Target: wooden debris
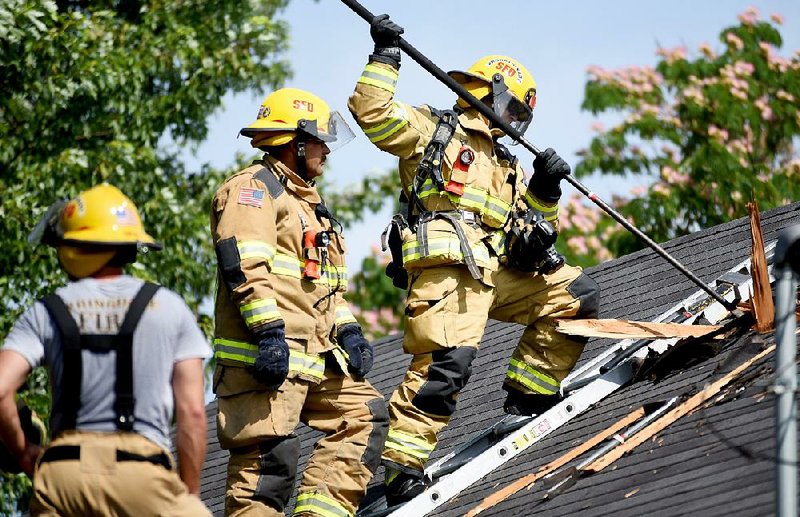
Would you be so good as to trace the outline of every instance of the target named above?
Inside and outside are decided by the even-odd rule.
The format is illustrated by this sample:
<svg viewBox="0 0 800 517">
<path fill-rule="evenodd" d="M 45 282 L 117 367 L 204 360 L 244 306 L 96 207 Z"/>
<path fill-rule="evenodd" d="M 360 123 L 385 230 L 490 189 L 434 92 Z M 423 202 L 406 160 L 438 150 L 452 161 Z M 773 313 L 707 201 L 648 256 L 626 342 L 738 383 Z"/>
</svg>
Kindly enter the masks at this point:
<svg viewBox="0 0 800 517">
<path fill-rule="evenodd" d="M 537 472 L 526 475 L 497 492 L 487 497 L 467 513 L 465 517 L 473 517 L 503 501 L 524 488 L 529 488 L 536 481 L 571 461 L 616 434 L 644 416 L 645 412 L 644 407 L 640 407 L 629 414 L 605 430 L 597 434 L 565 454 L 540 468 Z"/>
<path fill-rule="evenodd" d="M 556 331 L 560 333 L 575 336 L 613 338 L 617 339 L 636 338 L 669 338 L 700 337 L 718 330 L 721 326 L 711 325 L 687 325 L 675 323 L 665 323 L 645 322 L 610 319 L 556 319 Z"/>
<path fill-rule="evenodd" d="M 640 445 L 677 420 L 693 411 L 703 403 L 716 395 L 722 388 L 735 379 L 751 365 L 774 351 L 777 346 L 771 345 L 765 350 L 746 361 L 724 376 L 711 384 L 631 437 L 624 443 L 598 459 L 584 469 L 589 472 L 597 472 L 610 465 L 627 453 Z"/>
<path fill-rule="evenodd" d="M 749 301 L 753 307 L 753 312 L 756 321 L 755 328 L 759 333 L 766 333 L 774 330 L 775 312 L 770 283 L 761 227 L 759 211 L 756 202 L 749 202 L 747 206 L 749 213 L 752 244 L 751 253 L 751 272 L 753 284 L 753 294 Z"/>
</svg>

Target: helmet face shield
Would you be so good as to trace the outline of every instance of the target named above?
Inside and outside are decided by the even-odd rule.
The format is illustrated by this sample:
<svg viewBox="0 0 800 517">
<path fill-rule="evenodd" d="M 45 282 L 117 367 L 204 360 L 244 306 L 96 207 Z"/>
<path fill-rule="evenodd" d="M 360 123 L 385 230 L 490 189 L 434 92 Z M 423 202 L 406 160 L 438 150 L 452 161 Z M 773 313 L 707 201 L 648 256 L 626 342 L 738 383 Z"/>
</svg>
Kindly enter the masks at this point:
<svg viewBox="0 0 800 517">
<path fill-rule="evenodd" d="M 355 135 L 341 114 L 337 111 L 332 111 L 326 121 L 317 121 L 316 132 L 308 132 L 312 136 L 326 143 L 330 151 L 334 151 L 354 139 Z"/>
<path fill-rule="evenodd" d="M 29 244 L 34 248 L 40 244 L 53 245 L 62 237 L 59 226 L 59 219 L 63 210 L 69 201 L 65 200 L 60 200 L 55 202 L 50 206 L 37 224 L 30 232 L 27 239 Z"/>
<path fill-rule="evenodd" d="M 503 82 L 493 81 L 493 108 L 494 112 L 517 131 L 523 135 L 533 118 L 533 111 L 531 103 L 535 105 L 535 92 L 531 95 L 531 100 L 529 104 L 521 102 Z"/>
</svg>

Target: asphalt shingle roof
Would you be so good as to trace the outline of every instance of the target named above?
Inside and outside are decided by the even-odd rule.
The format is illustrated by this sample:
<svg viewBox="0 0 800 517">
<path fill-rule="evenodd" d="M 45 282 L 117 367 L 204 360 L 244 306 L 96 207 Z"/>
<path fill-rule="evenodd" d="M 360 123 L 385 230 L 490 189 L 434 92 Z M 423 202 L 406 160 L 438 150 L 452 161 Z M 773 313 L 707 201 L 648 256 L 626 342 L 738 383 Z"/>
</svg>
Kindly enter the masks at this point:
<svg viewBox="0 0 800 517">
<path fill-rule="evenodd" d="M 567 491 L 545 502 L 541 483 L 519 492 L 481 515 L 612 515 L 616 517 L 647 515 L 774 515 L 774 397 L 770 392 L 772 355 L 748 369 L 745 382 L 733 383 L 715 403 L 677 421 L 603 471 L 581 479 Z M 746 330 L 720 344 L 723 352 L 690 367 L 672 372 L 657 380 L 643 380 L 623 387 L 478 482 L 439 509 L 438 515 L 462 515 L 485 497 L 561 455 L 606 428 L 641 405 L 699 391 L 705 385 L 775 340 L 772 334 L 761 336 Z M 650 321 L 696 291 L 697 287 L 649 249 L 586 270 L 602 286 L 600 317 Z M 440 443 L 430 459 L 436 460 L 501 417 L 504 392 L 500 389 L 508 360 L 523 330 L 519 325 L 490 321 L 473 367 L 473 376 L 458 398 L 458 408 L 449 425 L 440 435 Z M 747 219 L 740 219 L 665 243 L 664 248 L 705 282 L 709 282 L 750 256 L 750 231 Z M 215 515 L 222 515 L 227 455 L 217 444 L 215 428 L 215 401 L 208 406 L 210 442 L 201 485 L 203 499 Z M 400 381 L 411 358 L 402 352 L 400 335 L 376 341 L 376 363 L 368 378 L 387 399 Z M 800 222 L 800 202 L 761 214 L 765 243 L 774 240 L 781 229 Z M 297 432 L 303 442 L 301 465 L 305 464 L 316 440 L 322 435 L 301 425 Z M 594 338 L 588 344 L 578 365 L 596 356 L 614 341 Z M 370 486 L 383 482 L 382 468 Z M 377 493 L 371 490 L 367 502 Z"/>
</svg>

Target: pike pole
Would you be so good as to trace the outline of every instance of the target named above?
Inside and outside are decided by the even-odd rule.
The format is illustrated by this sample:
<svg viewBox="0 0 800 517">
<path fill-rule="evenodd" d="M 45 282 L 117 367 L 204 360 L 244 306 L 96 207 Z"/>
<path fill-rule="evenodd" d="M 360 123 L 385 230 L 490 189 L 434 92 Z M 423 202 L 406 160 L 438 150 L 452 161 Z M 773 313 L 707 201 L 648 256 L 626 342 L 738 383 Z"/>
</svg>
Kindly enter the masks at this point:
<svg viewBox="0 0 800 517">
<path fill-rule="evenodd" d="M 507 135 L 531 152 L 535 157 L 542 152 L 509 124 L 503 120 L 490 108 L 475 97 L 413 46 L 399 36 L 399 47 L 424 69 L 445 85 L 457 95 L 468 103 Z M 693 273 L 674 258 L 657 243 L 640 230 L 572 175 L 567 175 L 564 179 L 627 230 L 633 234 L 680 272 L 703 290 L 710 296 L 729 310 L 736 309 L 736 302 L 729 302 L 707 285 Z M 356 0 L 340 0 L 348 7 L 368 23 L 372 22 L 374 15 Z"/>
</svg>

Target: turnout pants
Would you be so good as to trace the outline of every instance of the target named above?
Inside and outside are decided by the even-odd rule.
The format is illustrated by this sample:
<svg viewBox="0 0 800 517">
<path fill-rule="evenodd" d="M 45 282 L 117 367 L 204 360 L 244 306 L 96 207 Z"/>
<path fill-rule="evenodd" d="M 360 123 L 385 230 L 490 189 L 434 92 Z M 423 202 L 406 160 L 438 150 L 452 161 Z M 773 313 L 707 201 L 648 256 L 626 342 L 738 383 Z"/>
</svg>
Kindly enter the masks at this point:
<svg viewBox="0 0 800 517">
<path fill-rule="evenodd" d="M 151 441 L 135 433 L 66 431 L 56 438 L 40 458 L 33 479 L 33 494 L 30 506 L 31 516 L 71 516 L 94 515 L 142 516 L 170 515 L 191 517 L 211 515 L 199 498 L 189 493 L 173 467 L 174 463 L 169 453 Z"/>
<path fill-rule="evenodd" d="M 407 317 L 404 350 L 414 356 L 401 384 L 394 393 L 389 404 L 390 428 L 382 457 L 393 467 L 421 472 L 437 441 L 437 436 L 455 411 L 457 395 L 466 383 L 488 318 L 525 325 L 525 330 L 510 360 L 504 383 L 508 388 L 528 394 L 554 395 L 560 390 L 560 384 L 578 360 L 586 341 L 555 332 L 555 318 L 596 318 L 599 294 L 597 284 L 576 267 L 564 266 L 551 275 L 525 273 L 503 267 L 491 274 L 491 287 L 473 278 L 465 266 L 440 266 L 421 270 L 413 275 L 406 307 Z"/>
<path fill-rule="evenodd" d="M 300 452 L 300 440 L 293 432 L 300 421 L 325 434 L 317 443 L 305 469 L 299 490 L 294 514 L 334 517 L 348 517 L 354 514 L 378 465 L 388 426 L 388 416 L 383 397 L 365 380 L 356 380 L 341 373 L 338 367 L 327 367 L 322 379 L 317 382 L 296 378 L 287 379 L 277 392 L 265 390 L 245 368 L 219 365 L 217 370 L 218 422 L 217 429 L 220 446 L 230 450 L 227 478 L 225 506 L 226 515 L 282 516 L 294 486 Z"/>
</svg>

